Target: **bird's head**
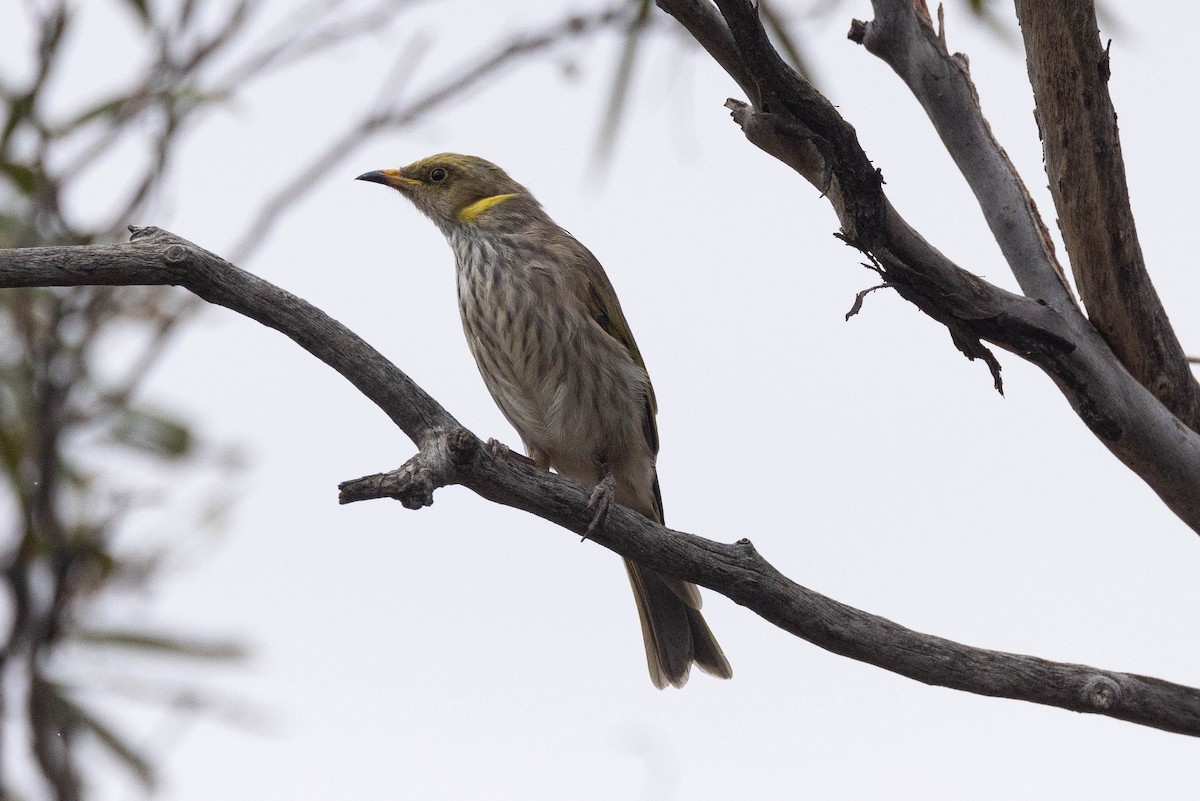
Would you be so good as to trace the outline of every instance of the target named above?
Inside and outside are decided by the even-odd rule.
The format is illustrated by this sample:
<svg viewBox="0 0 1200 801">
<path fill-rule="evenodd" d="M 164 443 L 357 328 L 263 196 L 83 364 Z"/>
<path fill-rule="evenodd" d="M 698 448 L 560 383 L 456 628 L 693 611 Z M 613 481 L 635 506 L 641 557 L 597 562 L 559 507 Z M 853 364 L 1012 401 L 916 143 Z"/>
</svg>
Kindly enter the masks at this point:
<svg viewBox="0 0 1200 801">
<path fill-rule="evenodd" d="M 502 169 L 487 161 L 473 156 L 444 153 L 425 158 L 402 168 L 373 171 L 358 176 L 358 180 L 380 183 L 396 189 L 447 233 L 457 228 L 478 223 L 488 217 L 489 212 L 500 207 L 537 203 L 526 189 L 508 176 Z"/>
</svg>

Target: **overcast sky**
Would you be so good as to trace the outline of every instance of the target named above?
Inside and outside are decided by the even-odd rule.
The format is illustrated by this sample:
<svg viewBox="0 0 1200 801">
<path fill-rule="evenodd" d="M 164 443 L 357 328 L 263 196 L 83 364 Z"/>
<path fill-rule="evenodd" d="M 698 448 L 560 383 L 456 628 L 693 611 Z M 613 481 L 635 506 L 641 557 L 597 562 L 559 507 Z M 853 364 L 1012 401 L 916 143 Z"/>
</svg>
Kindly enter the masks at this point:
<svg viewBox="0 0 1200 801">
<path fill-rule="evenodd" d="M 873 293 L 853 321 L 842 321 L 856 294 L 875 278 L 835 236 L 836 218 L 812 186 L 747 144 L 721 104 L 738 88 L 697 50 L 661 34 L 648 49 L 610 169 L 592 170 L 593 148 L 619 41 L 606 35 L 564 57 L 526 64 L 424 124 L 370 143 L 307 196 L 244 267 L 307 299 L 365 337 L 479 435 L 520 443 L 487 394 L 460 332 L 450 251 L 435 227 L 395 194 L 352 178 L 444 150 L 476 154 L 500 164 L 600 258 L 616 288 L 656 386 L 662 447 L 659 469 L 668 525 L 722 541 L 749 537 L 772 564 L 804 586 L 915 629 L 979 646 L 1200 684 L 1200 541 L 1089 433 L 1045 375 L 1000 351 L 1007 395 L 998 396 L 985 366 L 964 360 L 944 329 L 890 292 Z M 253 653 L 243 665 L 188 675 L 260 712 L 249 729 L 206 718 L 181 730 L 152 710 L 124 718 L 165 768 L 160 797 L 174 801 L 286 798 L 572 799 L 907 798 L 1193 798 L 1196 784 L 1194 740 L 1112 720 L 930 687 L 817 649 L 709 591 L 704 612 L 735 669 L 729 683 L 695 673 L 684 691 L 656 691 L 647 677 L 636 613 L 619 557 L 544 522 L 450 487 L 419 513 L 386 501 L 337 506 L 337 482 L 401 465 L 414 446 L 345 381 L 282 336 L 218 308 L 190 327 L 155 374 L 143 399 L 181 413 L 214 445 L 238 445 L 248 462 L 223 536 L 202 548 L 185 532 L 187 563 L 134 608 L 135 622 L 245 640 Z M 267 82 L 193 132 L 159 211 L 149 220 L 220 254 L 240 239 L 252 211 L 355 115 L 369 108 L 399 46 L 425 35 L 430 46 L 409 86 L 428 85 L 487 43 L 560 14 L 559 3 L 462 2 L 438 3 L 404 17 L 397 29 Z M 1194 272 L 1195 150 L 1194 54 L 1167 34 L 1197 29 L 1198 8 L 1157 0 L 1123 13 L 1112 36 L 1112 86 L 1138 226 L 1149 269 L 1188 352 L 1200 352 L 1200 289 Z M 943 253 L 994 283 L 1016 289 L 971 195 L 917 105 L 888 67 L 845 38 L 851 17 L 871 18 L 866 0 L 797 19 L 822 87 L 856 129 L 896 208 Z M 949 47 L 967 52 L 985 113 L 1052 226 L 1054 221 L 1015 23 L 1002 3 L 1007 37 L 979 27 L 956 2 L 946 8 Z M 119 60 L 127 19 L 93 13 L 82 61 Z M 101 664 L 96 670 L 149 679 L 179 675 L 164 664 Z M 101 175 L 73 202 L 101 209 L 113 191 Z M 99 798 L 128 799 L 134 785 L 113 768 Z M 101 78 L 79 70 L 79 92 Z"/>
</svg>

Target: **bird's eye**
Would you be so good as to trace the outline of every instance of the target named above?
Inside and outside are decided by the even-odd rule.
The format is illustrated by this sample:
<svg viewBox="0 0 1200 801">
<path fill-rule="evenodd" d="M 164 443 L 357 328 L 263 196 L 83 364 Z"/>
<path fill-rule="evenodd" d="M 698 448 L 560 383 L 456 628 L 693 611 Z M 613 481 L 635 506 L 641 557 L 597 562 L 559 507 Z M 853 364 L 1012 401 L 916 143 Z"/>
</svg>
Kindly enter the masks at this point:
<svg viewBox="0 0 1200 801">
<path fill-rule="evenodd" d="M 445 180 L 447 176 L 447 172 L 444 168 L 436 167 L 429 173 L 430 180 L 435 183 L 439 183 Z"/>
</svg>

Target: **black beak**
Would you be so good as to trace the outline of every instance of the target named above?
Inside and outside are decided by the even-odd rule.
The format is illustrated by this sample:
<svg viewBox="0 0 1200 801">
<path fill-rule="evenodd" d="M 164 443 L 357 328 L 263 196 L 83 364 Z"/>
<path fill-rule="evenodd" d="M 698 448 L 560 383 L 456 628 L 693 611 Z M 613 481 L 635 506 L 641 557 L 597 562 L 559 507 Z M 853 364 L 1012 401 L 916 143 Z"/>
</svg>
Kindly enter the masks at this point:
<svg viewBox="0 0 1200 801">
<path fill-rule="evenodd" d="M 355 180 L 367 181 L 386 185 L 390 185 L 391 183 L 388 176 L 381 170 L 374 171 L 368 172 L 357 177 Z"/>
<path fill-rule="evenodd" d="M 384 169 L 365 173 L 357 177 L 356 180 L 360 180 L 377 183 L 397 189 L 421 185 L 420 181 L 408 178 L 402 175 L 400 171 L 396 169 Z"/>
</svg>

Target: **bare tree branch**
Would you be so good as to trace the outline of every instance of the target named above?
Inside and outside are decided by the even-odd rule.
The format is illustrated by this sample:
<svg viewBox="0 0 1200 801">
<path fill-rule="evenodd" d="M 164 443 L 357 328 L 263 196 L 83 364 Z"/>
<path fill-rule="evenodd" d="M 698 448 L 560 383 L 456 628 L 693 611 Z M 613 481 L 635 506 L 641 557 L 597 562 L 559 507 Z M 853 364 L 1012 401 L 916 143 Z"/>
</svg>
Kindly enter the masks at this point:
<svg viewBox="0 0 1200 801">
<path fill-rule="evenodd" d="M 877 0 L 873 4 L 876 16 L 871 23 L 854 22 L 849 37 L 886 62 L 902 79 L 926 111 L 947 150 L 972 189 L 1001 251 L 1027 297 L 1043 300 L 1062 311 L 1074 305 L 1074 300 L 1048 232 L 1026 187 L 984 118 L 975 87 L 970 79 L 965 56 L 949 54 L 939 6 L 939 30 L 935 32 L 922 4 Z"/>
<path fill-rule="evenodd" d="M 154 228 L 133 229 L 133 243 L 77 247 L 63 246 L 0 251 L 0 287 L 59 286 L 182 285 L 207 302 L 233 309 L 294 339 L 299 345 L 338 371 L 381 408 L 421 449 L 444 428 L 462 428 L 445 410 L 381 355 L 351 332 L 303 300 L 179 238 Z M 87 259 L 74 258 L 80 252 L 87 254 Z"/>
<path fill-rule="evenodd" d="M 0 681 L 13 692 L 0 693 L 0 711 L 6 715 L 0 745 L 7 751 L 26 742 L 36 760 L 31 775 L 8 776 L 0 758 L 0 798 L 21 794 L 18 786 L 41 773 L 46 797 L 75 798 L 90 784 L 83 743 L 97 744 L 145 781 L 151 779 L 151 765 L 90 707 L 89 688 L 64 686 L 62 649 L 103 590 L 121 591 L 150 580 L 152 562 L 113 545 L 112 530 L 136 502 L 121 482 L 100 482 L 76 460 L 75 432 L 100 433 L 107 442 L 177 464 L 203 461 L 191 429 L 181 421 L 136 402 L 137 390 L 175 332 L 203 303 L 195 296 L 154 285 L 135 290 L 80 285 L 71 291 L 11 291 L 1 304 L 0 469 L 15 499 L 16 521 L 3 547 L 0 583 L 12 608 L 0 652 Z M 87 45 L 76 3 L 51 0 L 25 8 L 33 35 L 24 57 L 29 68 L 0 79 L 0 182 L 6 204 L 0 211 L 0 246 L 115 242 L 128 221 L 154 203 L 191 124 L 245 92 L 249 84 L 364 35 L 383 33 L 416 0 L 303 0 L 279 27 L 253 42 L 251 20 L 263 4 L 234 0 L 206 8 L 191 0 L 160 4 L 112 0 L 138 16 L 142 28 L 126 55 L 135 72 L 79 99 L 59 98 L 61 86 L 70 87 L 71 52 Z M 501 68 L 629 17 L 630 7 L 617 3 L 604 10 L 560 17 L 552 25 L 510 35 L 474 55 L 464 51 L 460 70 L 435 78 L 429 94 L 400 98 L 396 79 L 381 81 L 381 97 L 357 119 L 344 122 L 353 133 L 364 120 L 376 131 L 393 130 L 487 82 Z M 93 214 L 71 200 L 74 188 L 118 149 L 128 169 L 108 205 Z M 140 350 L 120 376 L 95 365 L 95 345 L 106 341 L 105 330 L 127 321 L 138 331 Z M 413 47 L 396 46 L 398 66 L 411 66 L 425 45 L 417 38 Z M 290 190 L 269 209 L 273 221 L 305 193 Z M 107 647 L 145 651 L 147 642 L 128 637 Z M 341 155 L 370 139 L 361 135 Z M 216 459 L 207 467 L 229 470 Z"/>
<path fill-rule="evenodd" d="M 1083 422 L 1116 457 L 1138 474 L 1183 521 L 1200 533 L 1200 438 L 1132 377 L 1073 303 L 1058 309 L 1044 299 L 1020 297 L 992 285 L 954 264 L 913 230 L 885 198 L 880 177 L 859 144 L 852 126 L 775 52 L 749 0 L 716 0 L 723 18 L 704 11 L 696 0 L 658 0 L 660 7 L 678 19 L 701 44 L 713 43 L 711 54 L 720 64 L 730 63 L 736 80 L 754 76 L 753 106 L 732 100 L 727 103 L 749 141 L 789 165 L 826 194 L 842 224 L 841 237 L 870 256 L 887 284 L 947 328 L 955 345 L 969 358 L 982 358 L 990 367 L 999 387 L 999 364 L 981 342 L 991 342 L 1037 365 L 1050 376 Z M 1030 209 L 1018 215 L 1035 227 L 1036 213 Z M 1038 283 L 1051 287 L 1046 269 Z M 731 41 L 738 55 L 735 61 L 728 48 Z M 989 135 L 981 144 L 998 146 Z"/>
<path fill-rule="evenodd" d="M 1128 370 L 1190 428 L 1200 432 L 1200 389 L 1146 269 L 1131 207 L 1115 111 L 1108 91 L 1109 51 L 1100 47 L 1094 3 L 1089 0 L 1067 4 L 1037 0 L 1017 0 L 1016 7 L 1026 48 L 1029 78 L 1033 88 L 1047 174 L 1061 229 L 1078 287 L 1093 324 Z"/>
<path fill-rule="evenodd" d="M 731 77 L 749 98 L 757 97 L 757 81 L 745 64 L 726 25 L 710 0 L 677 0 L 668 4 L 658 3 L 661 9 L 678 20 L 688 32 Z"/>
<path fill-rule="evenodd" d="M 136 228 L 132 243 L 122 245 L 0 250 L 0 287 L 150 284 L 183 286 L 199 296 L 279 330 L 339 372 L 375 403 L 419 446 L 419 451 L 402 469 L 343 483 L 342 502 L 384 497 L 401 498 L 410 509 L 430 504 L 435 488 L 458 483 L 490 500 L 530 512 L 578 534 L 589 529 L 589 490 L 563 477 L 539 470 L 524 458 L 510 458 L 502 447 L 486 447 L 402 372 L 358 336 L 306 302 L 167 232 Z M 662 527 L 627 509 L 616 506 L 593 539 L 601 545 L 664 574 L 695 582 L 725 595 L 787 631 L 835 653 L 875 665 L 928 684 L 1108 716 L 1169 731 L 1200 736 L 1200 691 L 1159 679 L 975 648 L 911 630 L 822 596 L 784 577 L 755 551 L 748 539 L 727 545 Z"/>
</svg>

